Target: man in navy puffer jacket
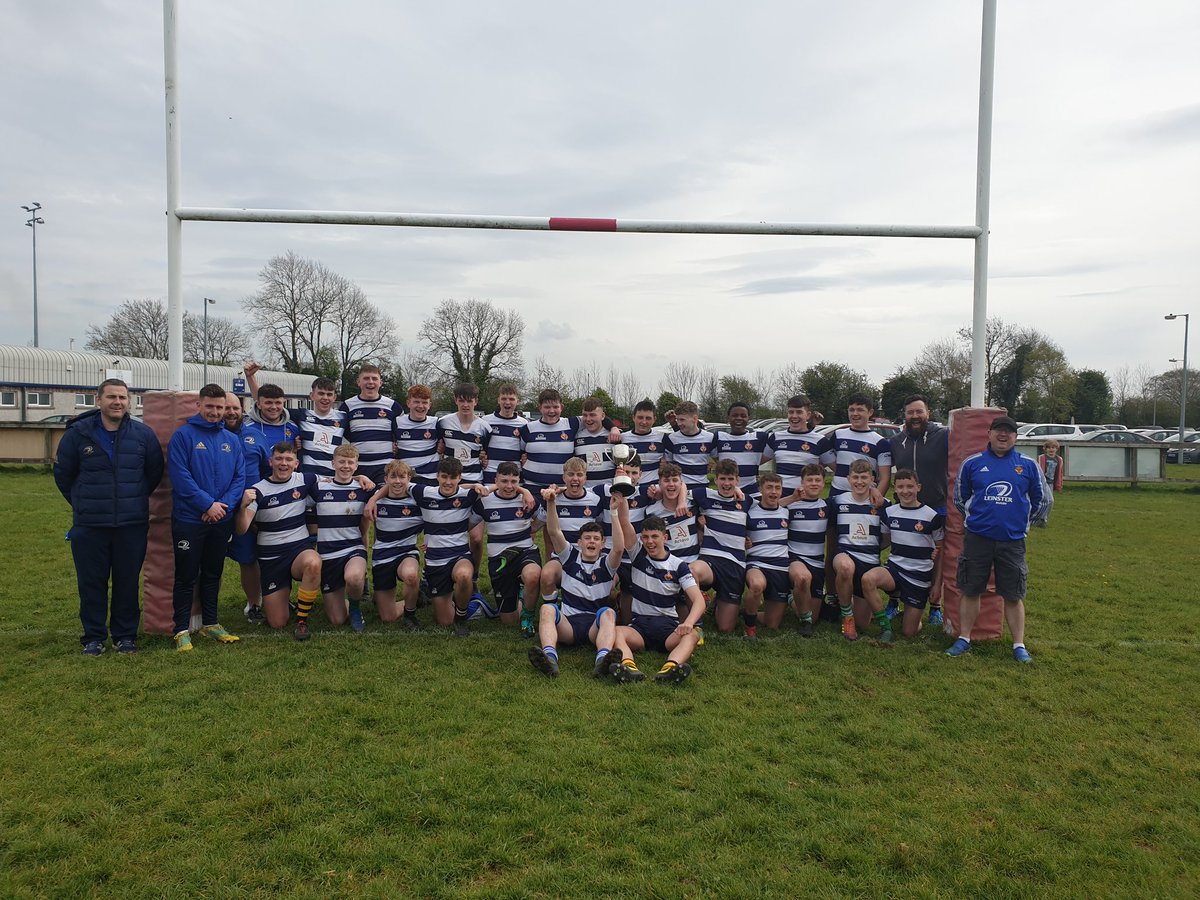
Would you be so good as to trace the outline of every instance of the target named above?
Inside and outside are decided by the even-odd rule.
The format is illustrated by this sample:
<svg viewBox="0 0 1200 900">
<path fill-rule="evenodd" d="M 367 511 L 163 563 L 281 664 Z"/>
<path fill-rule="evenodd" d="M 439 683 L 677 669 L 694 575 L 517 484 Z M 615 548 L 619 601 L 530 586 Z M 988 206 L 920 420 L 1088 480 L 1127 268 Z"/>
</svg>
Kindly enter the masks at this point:
<svg viewBox="0 0 1200 900">
<path fill-rule="evenodd" d="M 97 387 L 97 409 L 79 415 L 68 427 L 59 446 L 54 466 L 55 483 L 72 508 L 71 549 L 76 569 L 84 655 L 100 656 L 110 633 L 118 652 L 135 653 L 140 612 L 138 582 L 146 551 L 149 520 L 148 499 L 163 477 L 164 460 L 160 444 L 152 429 L 129 416 L 130 395 L 126 383 L 118 379 L 108 379 Z M 112 583 L 110 612 L 109 579 Z"/>
</svg>

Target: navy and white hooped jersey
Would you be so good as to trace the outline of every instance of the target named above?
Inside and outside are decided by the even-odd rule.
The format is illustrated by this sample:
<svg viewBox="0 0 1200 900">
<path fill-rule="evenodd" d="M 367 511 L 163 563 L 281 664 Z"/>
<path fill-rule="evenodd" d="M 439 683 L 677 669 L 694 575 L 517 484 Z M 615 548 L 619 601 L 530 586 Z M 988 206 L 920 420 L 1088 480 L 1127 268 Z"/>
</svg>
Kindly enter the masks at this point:
<svg viewBox="0 0 1200 900">
<path fill-rule="evenodd" d="M 601 425 L 600 430 L 594 434 L 581 425 L 575 433 L 574 444 L 574 454 L 584 460 L 587 467 L 587 487 L 594 490 L 598 485 L 611 483 L 615 473 L 615 465 L 612 459 L 609 441 L 609 431 Z"/>
<path fill-rule="evenodd" d="M 880 565 L 882 522 L 880 510 L 873 506 L 869 498 L 863 501 L 856 501 L 851 492 L 847 491 L 830 497 L 829 505 L 832 509 L 837 531 L 837 545 L 838 551 L 847 553 L 860 562 L 876 566 Z"/>
<path fill-rule="evenodd" d="M 776 472 L 782 479 L 785 494 L 793 491 L 801 485 L 803 468 L 809 464 L 821 464 L 821 436 L 813 431 L 795 432 L 789 430 L 770 432 L 764 456 L 775 461 Z"/>
<path fill-rule="evenodd" d="M 578 417 L 559 418 L 553 425 L 540 421 L 531 421 L 522 427 L 521 445 L 526 457 L 526 463 L 522 474 L 526 485 L 542 488 L 552 485 L 564 485 L 563 464 L 575 454 L 575 433 L 579 430 L 580 421 Z"/>
<path fill-rule="evenodd" d="M 450 564 L 460 558 L 468 557 L 470 552 L 468 536 L 471 514 L 482 515 L 482 508 L 479 504 L 479 495 L 472 489 L 460 487 L 450 496 L 443 495 L 437 486 L 411 485 L 410 492 L 418 503 L 424 527 L 426 566 L 434 568 Z"/>
<path fill-rule="evenodd" d="M 584 561 L 578 546 L 568 545 L 556 557 L 562 565 L 562 574 L 559 600 L 562 616 L 596 615 L 602 608 L 608 606 L 616 570 L 609 567 L 609 554 L 603 551 L 597 560 L 590 562 Z"/>
<path fill-rule="evenodd" d="M 519 494 L 508 500 L 494 492 L 480 499 L 482 517 L 487 531 L 487 553 L 489 558 L 495 557 L 511 548 L 533 548 L 532 526 L 536 513 L 526 511 L 524 497 Z"/>
<path fill-rule="evenodd" d="M 580 530 L 586 522 L 601 521 L 603 509 L 607 504 L 607 498 L 603 499 L 593 491 L 586 489 L 580 497 L 572 498 L 562 491 L 555 498 L 556 510 L 558 514 L 560 530 L 568 544 L 573 545 L 577 542 Z M 547 519 L 547 510 L 544 504 L 540 503 L 537 512 L 537 519 L 544 525 Z"/>
<path fill-rule="evenodd" d="M 862 432 L 847 427 L 836 430 L 823 439 L 822 450 L 822 463 L 834 465 L 834 474 L 831 485 L 830 496 L 849 490 L 848 476 L 851 464 L 857 459 L 865 459 L 870 463 L 878 481 L 878 473 L 881 467 L 891 467 L 891 451 L 889 439 L 869 430 Z"/>
<path fill-rule="evenodd" d="M 467 425 L 463 425 L 457 413 L 452 413 L 440 418 L 437 422 L 437 436 L 444 443 L 442 457 L 453 457 L 461 463 L 463 468 L 462 481 L 468 483 L 482 483 L 482 465 L 480 454 L 488 449 L 492 430 L 481 418 L 476 417 Z"/>
<path fill-rule="evenodd" d="M 704 531 L 701 552 L 702 556 L 724 559 L 744 567 L 745 563 L 745 545 L 747 526 L 747 508 L 751 501 L 722 497 L 716 489 L 707 486 L 691 489 L 692 508 L 704 519 Z"/>
<path fill-rule="evenodd" d="M 343 400 L 338 409 L 344 413 L 344 439 L 354 445 L 359 451 L 359 471 L 376 472 L 393 459 L 395 420 L 405 413 L 401 404 L 390 398 L 383 396 L 376 400 L 365 400 L 360 395 Z"/>
<path fill-rule="evenodd" d="M 253 487 L 256 496 L 250 507 L 255 509 L 253 521 L 257 533 L 256 555 L 261 561 L 289 556 L 311 545 L 311 539 L 306 522 L 306 510 L 313 505 L 309 489 L 316 479 L 315 475 L 295 472 L 285 482 L 277 483 L 268 478 L 257 482 Z"/>
<path fill-rule="evenodd" d="M 790 562 L 788 547 L 790 516 L 787 508 L 777 507 L 769 510 L 756 501 L 750 508 L 747 514 L 747 536 L 752 544 L 746 551 L 746 564 L 763 570 L 787 571 Z"/>
<path fill-rule="evenodd" d="M 310 494 L 315 504 L 317 527 L 317 549 L 323 560 L 339 559 L 364 546 L 361 526 L 363 509 L 370 496 L 355 480 L 343 485 L 331 477 L 318 476 L 310 488 Z"/>
<path fill-rule="evenodd" d="M 323 476 L 333 477 L 332 461 L 334 452 L 344 439 L 344 413 L 335 406 L 324 416 L 311 409 L 291 409 L 291 419 L 299 431 L 301 471 Z"/>
<path fill-rule="evenodd" d="M 521 452 L 521 429 L 530 421 L 519 414 L 511 417 L 504 417 L 498 411 L 482 417 L 484 422 L 491 428 L 491 437 L 487 448 L 488 462 L 484 470 L 483 480 L 485 485 L 495 484 L 496 469 L 501 462 L 512 462 L 520 465 Z"/>
<path fill-rule="evenodd" d="M 789 521 L 788 538 L 788 552 L 792 560 L 802 560 L 815 568 L 824 568 L 826 539 L 832 518 L 827 501 L 823 499 L 816 500 L 796 500 L 788 508 Z"/>
<path fill-rule="evenodd" d="M 639 481 L 635 486 L 635 493 L 628 498 L 627 503 L 630 521 L 636 533 L 640 533 L 641 524 L 645 517 L 647 510 L 652 503 L 647 493 L 647 489 Z M 612 546 L 612 536 L 614 523 L 611 507 L 611 484 L 601 486 L 595 491 L 600 498 L 602 511 L 600 520 L 604 530 L 605 540 L 605 549 L 610 550 Z"/>
<path fill-rule="evenodd" d="M 659 479 L 658 470 L 664 455 L 664 443 L 666 434 L 652 430 L 644 435 L 632 430 L 622 432 L 621 442 L 636 451 L 641 463 L 639 485 L 649 486 L 657 483 Z"/>
<path fill-rule="evenodd" d="M 882 533 L 890 536 L 891 544 L 890 563 L 895 565 L 905 576 L 918 585 L 924 587 L 931 587 L 934 564 L 932 557 L 936 544 L 944 539 L 944 517 L 928 506 L 923 505 L 913 508 L 907 508 L 896 502 L 885 507 L 882 518 Z"/>
<path fill-rule="evenodd" d="M 646 552 L 639 539 L 631 554 L 632 576 L 632 615 L 635 622 L 640 618 L 662 618 L 678 623 L 677 601 L 681 593 L 697 585 L 687 563 L 670 552 L 663 560 L 655 560 Z"/>
<path fill-rule="evenodd" d="M 694 562 L 698 559 L 700 550 L 697 514 L 690 501 L 685 515 L 677 515 L 673 503 L 669 508 L 665 501 L 661 499 L 651 505 L 646 512 L 646 516 L 659 516 L 667 523 L 666 546 L 670 553 L 687 563 Z"/>
<path fill-rule="evenodd" d="M 759 493 L 758 479 L 759 469 L 771 432 L 759 431 L 748 431 L 739 436 L 727 431 L 717 431 L 716 436 L 717 445 L 716 459 L 733 459 L 738 464 L 739 486 L 748 497 L 757 497 Z"/>
<path fill-rule="evenodd" d="M 374 542 L 372 548 L 372 565 L 393 564 L 403 556 L 417 552 L 417 539 L 423 528 L 423 521 L 420 509 L 415 498 L 411 494 L 401 498 L 390 498 L 384 493 L 376 503 L 376 518 L 374 528 Z"/>
<path fill-rule="evenodd" d="M 689 436 L 680 431 L 665 435 L 664 450 L 666 459 L 674 463 L 680 467 L 684 484 L 690 486 L 705 486 L 708 482 L 709 462 L 716 457 L 715 438 L 711 432 L 701 429 L 696 434 Z"/>
<path fill-rule="evenodd" d="M 396 418 L 395 435 L 395 459 L 406 462 L 414 471 L 413 482 L 425 484 L 436 484 L 436 471 L 438 462 L 437 445 L 437 420 L 429 415 L 419 421 L 413 419 L 406 413 Z"/>
</svg>

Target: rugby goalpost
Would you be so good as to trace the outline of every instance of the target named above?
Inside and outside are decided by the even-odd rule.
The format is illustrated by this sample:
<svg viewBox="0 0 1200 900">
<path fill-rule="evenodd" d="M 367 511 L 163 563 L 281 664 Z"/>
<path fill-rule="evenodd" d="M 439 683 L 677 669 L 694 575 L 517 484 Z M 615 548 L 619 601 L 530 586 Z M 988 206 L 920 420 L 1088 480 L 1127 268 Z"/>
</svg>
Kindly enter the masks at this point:
<svg viewBox="0 0 1200 900">
<path fill-rule="evenodd" d="M 196 394 L 183 392 L 182 222 L 186 221 L 279 223 L 296 224 L 643 233 L 936 238 L 969 239 L 974 241 L 972 339 L 970 408 L 951 412 L 950 471 L 985 440 L 987 424 L 996 410 L 982 409 L 984 401 L 991 150 L 996 0 L 983 0 L 978 117 L 975 222 L 968 225 L 812 224 L 795 222 L 684 220 L 647 220 L 568 216 L 510 216 L 194 207 L 181 205 L 181 147 L 177 45 L 179 0 L 163 0 L 166 119 L 168 295 L 168 391 L 151 394 L 144 413 L 164 444 L 179 423 L 196 409 Z M 173 570 L 170 491 L 164 483 L 151 499 L 150 545 L 160 552 L 147 554 L 145 573 L 145 630 L 171 633 Z M 994 594 L 986 594 L 972 637 L 995 638 L 1002 634 L 1002 604 Z M 950 567 L 961 549 L 961 522 L 951 506 L 945 549 L 945 565 Z M 958 610 L 953 579 L 944 580 L 948 630 L 957 630 Z M 199 627 L 198 618 L 193 614 L 193 627 Z"/>
<path fill-rule="evenodd" d="M 164 26 L 167 187 L 168 332 L 168 370 L 170 391 L 182 391 L 183 375 L 182 225 L 184 221 L 235 222 L 447 228 L 644 233 L 937 238 L 970 239 L 974 241 L 971 387 L 971 407 L 983 407 L 984 396 L 992 114 L 996 0 L 983 0 L 977 147 L 976 212 L 974 225 L 809 224 L 790 222 L 746 222 L 690 220 L 645 220 L 586 217 L 419 214 L 383 212 L 194 207 L 181 205 L 181 147 L 177 45 L 179 0 L 163 0 Z"/>
</svg>

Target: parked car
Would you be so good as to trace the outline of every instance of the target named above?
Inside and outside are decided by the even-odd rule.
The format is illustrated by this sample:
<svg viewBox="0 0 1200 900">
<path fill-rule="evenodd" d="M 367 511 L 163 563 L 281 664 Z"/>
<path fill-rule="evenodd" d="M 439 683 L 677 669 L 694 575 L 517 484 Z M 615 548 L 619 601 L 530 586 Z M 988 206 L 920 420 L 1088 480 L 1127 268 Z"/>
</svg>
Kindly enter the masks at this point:
<svg viewBox="0 0 1200 900">
<path fill-rule="evenodd" d="M 876 422 L 872 422 L 869 426 L 871 430 L 880 435 L 889 438 L 898 434 L 902 431 L 902 427 L 892 423 Z M 825 425 L 818 429 L 818 433 L 823 436 L 832 433 L 835 429 L 851 427 L 849 423 L 839 423 L 837 424 Z"/>
<path fill-rule="evenodd" d="M 1156 442 L 1145 436 L 1132 431 L 1124 430 L 1120 431 L 1114 430 L 1099 430 L 1091 433 L 1080 439 L 1080 442 L 1095 443 L 1152 444 Z"/>
<path fill-rule="evenodd" d="M 1182 450 L 1182 460 L 1180 457 L 1181 451 L 1179 447 L 1168 448 L 1166 459 L 1168 463 L 1175 463 L 1180 462 L 1193 464 L 1200 463 L 1200 433 L 1193 432 L 1191 436 L 1186 438 Z"/>
<path fill-rule="evenodd" d="M 1173 428 L 1171 429 L 1156 429 L 1146 435 L 1155 441 L 1172 442 L 1178 440 L 1179 428 Z M 1185 430 L 1184 435 L 1184 440 L 1187 441 L 1193 436 L 1200 433 L 1194 430 Z"/>
<path fill-rule="evenodd" d="M 1089 432 L 1085 430 L 1086 426 L 1052 423 L 1033 423 L 1018 427 L 1018 437 L 1025 438 L 1035 438 L 1040 440 L 1051 437 L 1060 441 L 1067 440 L 1080 440 Z M 1094 426 L 1091 430 L 1096 430 L 1099 426 Z"/>
<path fill-rule="evenodd" d="M 76 417 L 71 414 L 55 414 L 39 420 L 38 424 L 66 424 Z"/>
</svg>

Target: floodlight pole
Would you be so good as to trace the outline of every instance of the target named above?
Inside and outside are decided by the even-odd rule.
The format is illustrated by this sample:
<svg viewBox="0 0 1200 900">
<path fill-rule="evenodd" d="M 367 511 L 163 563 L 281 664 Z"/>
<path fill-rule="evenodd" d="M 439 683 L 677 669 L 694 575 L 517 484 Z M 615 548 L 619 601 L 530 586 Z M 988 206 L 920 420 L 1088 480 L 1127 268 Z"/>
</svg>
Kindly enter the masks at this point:
<svg viewBox="0 0 1200 900">
<path fill-rule="evenodd" d="M 168 323 L 168 389 L 180 392 L 183 388 L 183 312 L 181 271 L 182 267 L 182 221 L 176 214 L 180 197 L 181 165 L 178 100 L 177 23 L 177 0 L 163 0 L 164 23 L 166 159 L 167 171 L 167 215 Z"/>
<path fill-rule="evenodd" d="M 39 347 L 39 319 L 38 304 L 37 271 L 36 229 L 38 224 L 44 224 L 44 220 L 38 215 L 38 211 L 42 208 L 40 203 L 34 201 L 30 205 L 21 207 L 29 214 L 29 219 L 24 223 L 32 229 L 33 318 L 33 344 L 35 348 Z"/>
<path fill-rule="evenodd" d="M 977 149 L 976 224 L 981 230 L 975 239 L 971 375 L 971 407 L 984 407 L 986 372 L 985 347 L 987 320 L 987 290 L 990 208 L 990 189 L 996 14 L 996 0 L 984 0 L 983 7 Z"/>
<path fill-rule="evenodd" d="M 1183 362 L 1180 409 L 1179 432 L 1178 439 L 1180 443 L 1179 458 L 1180 463 L 1184 463 L 1184 450 L 1183 445 L 1186 427 L 1186 410 L 1188 387 L 1188 333 L 1190 322 L 1190 313 L 1178 314 L 1171 313 L 1163 317 L 1167 320 L 1174 320 L 1178 318 L 1183 318 L 1185 325 Z"/>
<path fill-rule="evenodd" d="M 203 298 L 204 303 L 203 316 L 203 384 L 208 385 L 208 375 L 207 375 L 209 356 L 208 325 L 208 306 L 216 303 L 216 300 L 208 298 Z"/>
</svg>

